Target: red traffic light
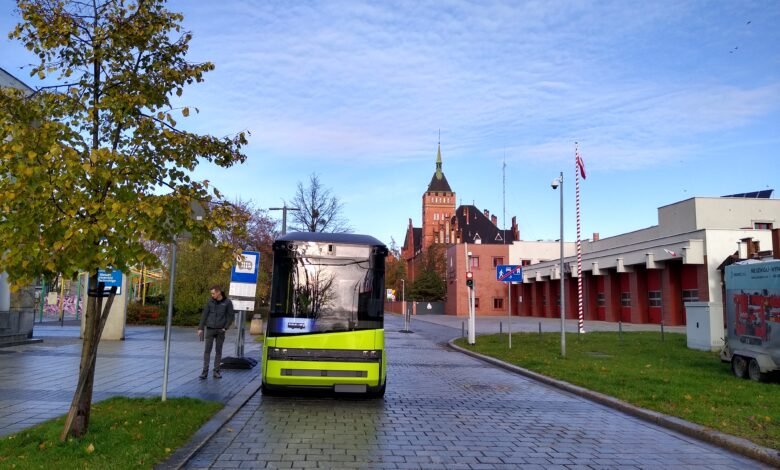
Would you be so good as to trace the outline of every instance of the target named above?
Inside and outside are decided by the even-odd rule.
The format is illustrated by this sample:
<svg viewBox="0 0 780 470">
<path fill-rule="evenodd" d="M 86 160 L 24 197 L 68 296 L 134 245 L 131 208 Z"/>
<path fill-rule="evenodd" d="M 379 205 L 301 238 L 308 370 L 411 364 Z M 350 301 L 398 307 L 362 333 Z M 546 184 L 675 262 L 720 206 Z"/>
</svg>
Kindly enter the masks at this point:
<svg viewBox="0 0 780 470">
<path fill-rule="evenodd" d="M 466 275 L 466 279 L 468 280 L 473 279 L 473 273 L 471 271 L 467 271 Z"/>
</svg>

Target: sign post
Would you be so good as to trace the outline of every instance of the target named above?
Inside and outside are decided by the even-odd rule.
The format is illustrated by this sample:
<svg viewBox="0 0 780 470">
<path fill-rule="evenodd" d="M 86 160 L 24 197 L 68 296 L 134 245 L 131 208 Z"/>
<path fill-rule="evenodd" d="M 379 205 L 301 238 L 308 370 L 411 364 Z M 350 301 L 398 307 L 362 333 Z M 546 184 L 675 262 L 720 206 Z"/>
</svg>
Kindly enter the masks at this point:
<svg viewBox="0 0 780 470">
<path fill-rule="evenodd" d="M 231 280 L 228 294 L 238 317 L 237 324 L 238 333 L 235 350 L 236 357 L 222 358 L 222 368 L 237 368 L 248 369 L 254 367 L 257 362 L 253 359 L 244 357 L 244 346 L 245 312 L 254 311 L 260 256 L 260 252 L 244 251 L 231 270 Z"/>
<path fill-rule="evenodd" d="M 522 266 L 518 265 L 498 265 L 496 268 L 496 279 L 501 282 L 506 282 L 508 285 L 508 300 L 509 304 L 508 311 L 509 318 L 508 323 L 508 346 L 510 350 L 512 346 L 511 318 L 512 312 L 512 293 L 511 284 L 517 282 L 522 282 L 523 278 Z"/>
</svg>

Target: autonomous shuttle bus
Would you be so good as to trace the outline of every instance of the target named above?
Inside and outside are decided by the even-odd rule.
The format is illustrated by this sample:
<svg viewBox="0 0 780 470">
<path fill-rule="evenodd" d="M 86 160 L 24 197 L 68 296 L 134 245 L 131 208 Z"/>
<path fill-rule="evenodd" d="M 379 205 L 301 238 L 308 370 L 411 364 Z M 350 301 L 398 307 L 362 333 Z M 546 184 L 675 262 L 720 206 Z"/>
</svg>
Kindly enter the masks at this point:
<svg viewBox="0 0 780 470">
<path fill-rule="evenodd" d="M 270 305 L 262 356 L 262 389 L 264 393 L 277 393 L 297 388 L 350 393 L 362 393 L 378 397 L 383 396 L 386 388 L 386 362 L 383 327 L 385 258 L 389 250 L 379 240 L 367 235 L 303 232 L 284 235 L 273 243 L 273 272 Z"/>
</svg>

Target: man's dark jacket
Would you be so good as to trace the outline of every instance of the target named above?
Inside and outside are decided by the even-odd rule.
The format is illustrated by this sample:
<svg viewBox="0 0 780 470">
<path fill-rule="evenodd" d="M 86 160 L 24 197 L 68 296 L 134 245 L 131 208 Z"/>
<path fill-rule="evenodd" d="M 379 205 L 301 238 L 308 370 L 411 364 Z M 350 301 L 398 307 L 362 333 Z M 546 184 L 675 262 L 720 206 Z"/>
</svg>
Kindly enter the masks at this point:
<svg viewBox="0 0 780 470">
<path fill-rule="evenodd" d="M 210 298 L 204 308 L 198 329 L 202 330 L 206 327 L 214 329 L 226 329 L 230 327 L 234 318 L 234 312 L 232 303 L 228 298 L 224 297 L 219 301 Z"/>
</svg>

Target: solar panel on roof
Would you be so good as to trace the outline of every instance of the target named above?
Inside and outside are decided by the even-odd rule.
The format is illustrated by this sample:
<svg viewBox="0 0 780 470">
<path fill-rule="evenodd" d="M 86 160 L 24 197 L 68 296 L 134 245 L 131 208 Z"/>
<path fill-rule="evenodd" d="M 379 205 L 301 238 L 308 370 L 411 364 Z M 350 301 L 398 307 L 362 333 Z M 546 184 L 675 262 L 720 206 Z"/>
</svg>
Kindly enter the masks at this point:
<svg viewBox="0 0 780 470">
<path fill-rule="evenodd" d="M 727 198 L 740 198 L 763 199 L 770 199 L 774 189 L 767 189 L 767 190 L 763 190 L 744 193 L 740 193 L 729 195 L 721 196 Z"/>
</svg>

